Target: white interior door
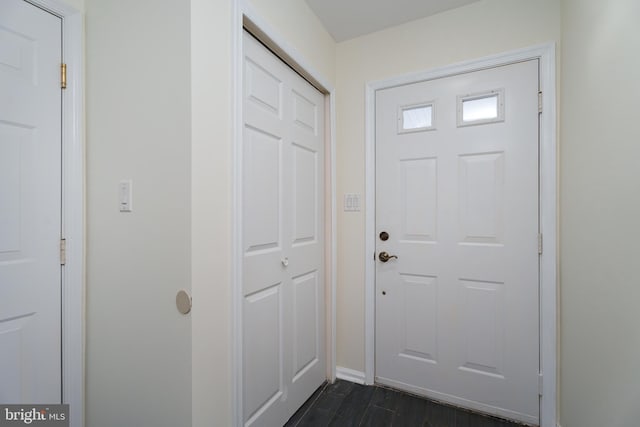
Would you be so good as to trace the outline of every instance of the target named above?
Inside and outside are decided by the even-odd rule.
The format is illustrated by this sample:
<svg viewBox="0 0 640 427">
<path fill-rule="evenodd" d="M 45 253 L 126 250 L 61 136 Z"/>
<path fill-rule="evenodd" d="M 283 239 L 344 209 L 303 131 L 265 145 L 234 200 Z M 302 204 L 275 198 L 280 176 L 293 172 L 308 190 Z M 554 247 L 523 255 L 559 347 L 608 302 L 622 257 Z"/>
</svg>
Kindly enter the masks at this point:
<svg viewBox="0 0 640 427">
<path fill-rule="evenodd" d="M 539 367 L 538 168 L 538 60 L 381 90 L 376 93 L 376 331 L 376 381 L 467 407 L 537 425 L 539 421 L 538 371 Z M 397 256 L 383 263 L 384 253 Z M 387 241 L 380 237 L 381 232 L 389 233 Z"/>
<path fill-rule="evenodd" d="M 0 403 L 61 403 L 61 269 L 59 252 L 61 233 L 61 99 L 60 76 L 61 50 L 61 19 L 22 0 L 3 0 L 0 4 Z"/>
<path fill-rule="evenodd" d="M 324 315 L 323 201 L 324 197 L 324 96 L 292 70 L 245 31 L 244 39 L 243 160 L 242 200 L 243 204 L 243 280 L 243 413 L 245 425 L 266 426 L 281 426 L 325 380 Z"/>
</svg>

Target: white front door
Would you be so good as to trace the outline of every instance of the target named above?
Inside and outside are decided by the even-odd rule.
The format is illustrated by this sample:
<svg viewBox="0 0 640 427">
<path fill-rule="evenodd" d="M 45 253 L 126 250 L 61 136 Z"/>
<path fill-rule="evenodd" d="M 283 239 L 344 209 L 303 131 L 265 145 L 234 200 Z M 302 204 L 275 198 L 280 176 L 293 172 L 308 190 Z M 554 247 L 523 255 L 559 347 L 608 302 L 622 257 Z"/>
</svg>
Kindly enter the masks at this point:
<svg viewBox="0 0 640 427">
<path fill-rule="evenodd" d="M 243 65 L 244 69 L 242 179 L 243 218 L 242 223 L 243 400 L 243 421 L 245 425 L 280 427 L 325 380 L 324 319 L 324 203 L 324 96 L 264 47 L 249 34 L 245 33 Z"/>
<path fill-rule="evenodd" d="M 377 91 L 376 95 L 376 346 L 375 381 L 466 407 L 534 424 L 539 420 L 538 374 L 539 370 L 538 140 L 538 60 L 530 61 Z"/>
<path fill-rule="evenodd" d="M 61 19 L 22 0 L 3 0 L 0 4 L 0 403 L 61 403 L 61 280 L 60 249 L 61 227 L 61 99 L 60 76 L 61 50 Z"/>
</svg>

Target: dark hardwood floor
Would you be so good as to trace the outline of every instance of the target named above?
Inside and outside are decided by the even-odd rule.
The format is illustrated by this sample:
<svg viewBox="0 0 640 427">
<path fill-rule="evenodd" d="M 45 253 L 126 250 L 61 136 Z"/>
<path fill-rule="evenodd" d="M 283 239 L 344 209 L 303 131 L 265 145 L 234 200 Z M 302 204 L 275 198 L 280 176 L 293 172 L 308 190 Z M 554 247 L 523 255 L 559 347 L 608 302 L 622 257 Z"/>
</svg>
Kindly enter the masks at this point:
<svg viewBox="0 0 640 427">
<path fill-rule="evenodd" d="M 324 384 L 312 396 L 294 415 L 284 427 L 295 427 L 312 426 L 316 427 L 337 426 L 406 427 L 522 427 L 518 423 L 478 414 L 379 386 L 365 386 L 338 379 L 334 384 Z"/>
</svg>

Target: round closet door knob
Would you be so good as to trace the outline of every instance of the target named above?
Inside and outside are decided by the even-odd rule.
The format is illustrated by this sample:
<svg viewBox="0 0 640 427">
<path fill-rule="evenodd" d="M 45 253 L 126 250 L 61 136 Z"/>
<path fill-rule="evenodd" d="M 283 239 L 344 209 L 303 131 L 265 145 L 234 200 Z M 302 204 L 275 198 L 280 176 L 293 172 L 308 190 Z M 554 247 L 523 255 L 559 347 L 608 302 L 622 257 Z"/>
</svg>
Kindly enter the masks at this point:
<svg viewBox="0 0 640 427">
<path fill-rule="evenodd" d="M 184 290 L 179 290 L 176 296 L 176 305 L 179 312 L 184 315 L 188 314 L 191 310 L 192 306 L 192 299 L 189 293 Z"/>
</svg>

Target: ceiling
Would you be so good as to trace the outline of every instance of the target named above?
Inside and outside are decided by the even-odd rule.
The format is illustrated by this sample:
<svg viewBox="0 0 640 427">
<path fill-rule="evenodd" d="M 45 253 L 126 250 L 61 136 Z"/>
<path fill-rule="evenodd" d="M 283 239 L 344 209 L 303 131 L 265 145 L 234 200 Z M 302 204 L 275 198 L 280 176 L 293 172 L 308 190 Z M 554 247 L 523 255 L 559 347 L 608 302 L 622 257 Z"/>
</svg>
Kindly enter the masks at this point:
<svg viewBox="0 0 640 427">
<path fill-rule="evenodd" d="M 315 13 L 328 31 L 338 43 L 343 41 L 394 26 L 469 4 L 480 0 L 305 0 Z"/>
</svg>

